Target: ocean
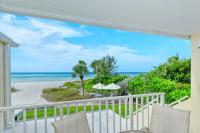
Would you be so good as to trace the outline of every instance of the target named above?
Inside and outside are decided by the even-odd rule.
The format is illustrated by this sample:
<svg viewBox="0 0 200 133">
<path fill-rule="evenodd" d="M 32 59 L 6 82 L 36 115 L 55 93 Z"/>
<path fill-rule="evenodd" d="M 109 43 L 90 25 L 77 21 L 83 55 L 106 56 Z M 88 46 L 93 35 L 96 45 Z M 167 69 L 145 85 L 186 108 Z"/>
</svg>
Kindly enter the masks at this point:
<svg viewBox="0 0 200 133">
<path fill-rule="evenodd" d="M 78 78 L 72 78 L 72 73 L 70 72 L 14 72 L 16 73 L 11 73 L 11 81 L 12 83 L 23 82 L 37 82 L 60 81 L 69 81 L 78 80 Z M 116 74 L 131 76 L 129 77 L 133 77 L 137 75 L 143 73 L 141 72 L 119 72 Z M 92 73 L 88 73 L 90 74 L 86 75 L 85 79 L 93 78 L 95 75 Z"/>
</svg>

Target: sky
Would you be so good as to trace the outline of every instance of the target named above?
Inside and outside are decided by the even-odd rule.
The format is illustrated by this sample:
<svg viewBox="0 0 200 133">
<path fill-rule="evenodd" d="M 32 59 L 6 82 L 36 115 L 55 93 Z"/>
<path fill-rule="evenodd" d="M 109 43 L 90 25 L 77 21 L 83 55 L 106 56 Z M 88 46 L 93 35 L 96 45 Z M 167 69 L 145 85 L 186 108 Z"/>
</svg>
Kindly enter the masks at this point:
<svg viewBox="0 0 200 133">
<path fill-rule="evenodd" d="M 18 16 L 4 13 L 0 13 L 0 31 L 11 38 L 20 45 L 18 48 L 11 48 L 11 71 L 14 72 L 71 72 L 74 65 L 80 60 L 85 60 L 90 71 L 93 71 L 89 66 L 94 59 L 99 59 L 107 55 L 114 56 L 117 60 L 118 72 L 147 72 L 153 69 L 153 67 L 165 62 L 169 56 L 178 55 L 182 58 L 190 58 L 191 54 L 191 45 L 189 40 L 177 39 L 177 38 L 134 32 L 123 31 L 118 29 L 114 29 L 89 25 L 85 25 L 69 22 L 23 16 Z"/>
</svg>

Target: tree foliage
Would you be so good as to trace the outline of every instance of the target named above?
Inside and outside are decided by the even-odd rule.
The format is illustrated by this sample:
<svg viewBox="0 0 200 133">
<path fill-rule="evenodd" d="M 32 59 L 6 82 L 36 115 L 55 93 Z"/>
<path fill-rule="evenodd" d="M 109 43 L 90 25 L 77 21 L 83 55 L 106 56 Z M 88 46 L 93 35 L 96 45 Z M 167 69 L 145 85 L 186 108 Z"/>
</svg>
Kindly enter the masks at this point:
<svg viewBox="0 0 200 133">
<path fill-rule="evenodd" d="M 191 59 L 180 59 L 178 55 L 177 56 L 173 56 L 168 59 L 166 63 L 162 64 L 155 68 L 155 70 L 153 70 L 153 72 L 155 75 L 165 79 L 169 79 L 175 81 L 175 82 L 190 83 L 191 77 Z"/>
<path fill-rule="evenodd" d="M 96 60 L 93 61 L 90 66 L 93 68 L 94 72 L 95 73 L 97 77 L 104 76 L 112 75 L 115 71 L 116 73 L 117 67 L 118 69 L 117 63 L 117 59 L 116 61 L 115 57 L 107 55 L 108 56 L 103 57 L 102 59 Z"/>
<path fill-rule="evenodd" d="M 180 59 L 179 56 L 173 56 L 168 59 L 166 63 L 160 65 L 150 72 L 146 74 L 142 74 L 138 76 L 136 76 L 133 80 L 129 81 L 128 85 L 128 89 L 129 93 L 134 94 L 152 93 L 157 92 L 164 92 L 166 96 L 165 97 L 166 103 L 170 103 L 179 99 L 183 97 L 184 96 L 190 96 L 190 92 L 191 88 L 190 83 L 190 74 L 191 76 L 190 68 L 191 70 L 190 62 L 191 64 L 190 59 Z"/>
</svg>

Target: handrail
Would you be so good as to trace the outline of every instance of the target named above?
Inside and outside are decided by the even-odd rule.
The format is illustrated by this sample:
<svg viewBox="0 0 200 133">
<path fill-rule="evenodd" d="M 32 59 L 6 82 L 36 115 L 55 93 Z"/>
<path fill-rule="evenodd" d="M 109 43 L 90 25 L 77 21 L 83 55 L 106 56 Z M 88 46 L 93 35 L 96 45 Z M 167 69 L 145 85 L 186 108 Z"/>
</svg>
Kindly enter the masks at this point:
<svg viewBox="0 0 200 133">
<path fill-rule="evenodd" d="M 153 103 L 157 100 L 156 104 L 163 106 L 164 104 L 164 93 L 151 93 L 149 94 L 143 94 L 123 96 L 109 97 L 89 99 L 72 101 L 60 102 L 55 102 L 40 104 L 24 105 L 5 107 L 0 107 L 0 117 L 3 118 L 3 116 L 10 112 L 12 113 L 11 120 L 5 124 L 12 128 L 15 128 L 16 123 L 22 122 L 23 124 L 18 126 L 22 126 L 24 133 L 28 132 L 27 125 L 30 125 L 34 127 L 33 133 L 38 131 L 38 120 L 41 118 L 42 123 L 40 123 L 43 128 L 45 133 L 48 133 L 48 119 L 51 118 L 55 121 L 71 114 L 76 113 L 81 111 L 86 112 L 91 114 L 91 119 L 92 129 L 93 133 L 94 133 L 94 129 L 98 127 L 100 132 L 107 132 L 112 122 L 112 127 L 113 133 L 117 130 L 115 124 L 119 120 L 120 125 L 120 132 L 122 128 L 122 122 L 126 123 L 126 129 L 128 129 L 128 125 L 130 125 L 130 129 L 133 129 L 134 125 L 133 114 L 136 114 L 136 123 L 137 129 L 144 127 L 145 119 L 149 120 L 149 112 L 146 119 L 143 114 L 140 121 L 138 114 L 141 110 L 138 108 L 142 106 L 142 112 L 146 107 L 149 111 L 149 106 L 142 105 L 146 102 L 151 104 L 150 98 Z M 13 115 L 15 110 L 21 110 L 21 113 L 19 117 Z M 0 124 L 0 133 L 3 133 L 4 124 Z M 101 124 L 102 119 L 106 119 L 106 126 Z M 131 118 L 130 124 L 127 119 L 127 118 L 130 113 Z M 119 119 L 116 119 L 115 115 L 118 111 Z M 110 122 L 109 117 L 110 113 L 112 113 L 112 119 Z M 42 118 L 39 114 L 39 110 L 43 112 Z M 98 126 L 94 124 L 94 120 L 98 122 Z M 95 120 L 95 114 L 99 116 Z M 123 116 L 126 120 L 124 121 L 122 120 Z M 134 107 L 137 110 L 134 113 Z M 52 113 L 48 116 L 49 111 Z M 27 123 L 28 120 L 31 120 L 31 122 Z M 142 123 L 142 126 L 139 125 L 140 122 Z M 108 113 L 110 109 L 112 112 Z M 28 116 L 27 113 L 31 113 Z M 103 112 L 106 115 L 102 115 Z M 18 132 L 16 128 L 16 132 Z"/>
<path fill-rule="evenodd" d="M 98 102 L 102 101 L 115 100 L 121 99 L 132 98 L 140 97 L 151 96 L 164 95 L 164 93 L 151 93 L 147 94 L 133 95 L 125 96 L 109 97 L 89 99 L 81 100 L 70 101 L 62 102 L 53 102 L 42 104 L 36 104 L 24 105 L 10 106 L 6 107 L 2 107 L 0 108 L 0 112 L 2 112 L 10 110 L 15 110 L 25 108 L 35 108 L 46 107 L 60 105 L 67 104 L 65 105 L 72 104 L 79 104 L 83 103 L 81 104 L 88 102 L 93 102 L 98 101 Z"/>
<path fill-rule="evenodd" d="M 134 111 L 132 115 L 134 116 L 134 114 L 135 116 L 137 112 L 140 112 L 145 109 L 148 108 L 148 104 L 147 104 L 142 107 L 144 108 L 141 107 L 137 110 L 139 111 Z M 156 102 L 157 102 L 157 99 L 152 100 L 154 101 L 149 102 L 149 105 L 151 105 Z M 130 118 L 131 116 L 130 114 L 127 118 Z"/>
<path fill-rule="evenodd" d="M 165 105 L 171 107 L 184 101 L 188 99 L 190 97 L 188 96 L 184 96 L 184 97 L 167 105 Z M 138 111 L 139 112 L 143 111 L 142 110 L 147 108 L 147 103 L 144 107 L 143 105 L 143 108 L 139 108 Z M 133 115 L 137 114 L 136 113 L 136 112 L 137 111 L 133 112 Z M 149 104 L 151 105 L 153 102 L 152 100 Z M 158 99 L 154 99 L 154 102 L 158 101 L 156 100 Z M 128 116 L 129 119 L 131 116 Z"/>
<path fill-rule="evenodd" d="M 184 96 L 184 97 L 180 99 L 169 104 L 166 106 L 170 106 L 171 107 L 184 101 L 188 99 L 190 97 L 188 96 Z"/>
</svg>

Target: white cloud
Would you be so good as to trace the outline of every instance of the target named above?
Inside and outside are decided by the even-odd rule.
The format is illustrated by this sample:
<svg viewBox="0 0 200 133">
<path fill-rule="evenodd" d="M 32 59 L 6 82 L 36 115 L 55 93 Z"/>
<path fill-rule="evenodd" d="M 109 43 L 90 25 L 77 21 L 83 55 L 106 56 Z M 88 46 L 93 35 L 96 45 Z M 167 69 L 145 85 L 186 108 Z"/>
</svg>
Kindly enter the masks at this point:
<svg viewBox="0 0 200 133">
<path fill-rule="evenodd" d="M 35 18 L 25 17 L 18 18 L 13 15 L 7 14 L 0 14 L 0 23 L 1 21 L 0 27 L 0 31 L 11 37 L 12 39 L 21 44 L 30 44 L 28 45 L 34 44 L 38 44 L 44 42 L 54 36 L 58 39 L 61 39 L 73 37 L 81 37 L 86 35 L 90 35 L 91 33 L 85 30 L 83 29 L 85 28 L 80 27 L 80 29 L 67 26 L 64 22 L 55 21 L 38 19 Z"/>
<path fill-rule="evenodd" d="M 19 49 L 23 52 L 24 56 L 31 58 L 40 63 L 39 65 L 43 66 L 44 70 L 50 70 L 53 66 L 56 69 L 62 69 L 61 71 L 65 70 L 70 71 L 72 67 L 78 60 L 82 59 L 90 63 L 92 60 L 101 58 L 108 54 L 116 57 L 120 66 L 125 66 L 144 65 L 150 63 L 155 62 L 155 58 L 149 56 L 141 55 L 137 52 L 137 50 L 122 46 L 111 44 L 106 44 L 103 46 L 98 46 L 94 48 L 89 48 L 84 46 L 84 44 L 78 45 L 67 42 L 64 38 L 79 37 L 87 36 L 93 34 L 85 29 L 85 25 L 82 25 L 78 28 L 74 28 L 67 26 L 64 22 L 44 20 L 26 17 L 27 18 L 18 18 L 12 15 L 5 14 L 1 15 L 0 13 L 0 31 L 4 33 L 20 44 Z M 23 70 L 25 66 L 21 66 Z M 34 67 L 39 68 L 37 65 Z M 63 67 L 66 66 L 66 69 Z"/>
<path fill-rule="evenodd" d="M 33 27 L 41 31 L 41 36 L 44 37 L 51 35 L 53 35 L 58 34 L 61 38 L 70 37 L 77 37 L 84 36 L 84 33 L 77 31 L 69 27 L 65 26 L 62 25 L 64 24 L 59 24 L 53 23 L 55 24 L 50 24 L 43 22 L 39 21 L 36 19 L 31 19 L 30 23 L 31 23 Z"/>
</svg>

